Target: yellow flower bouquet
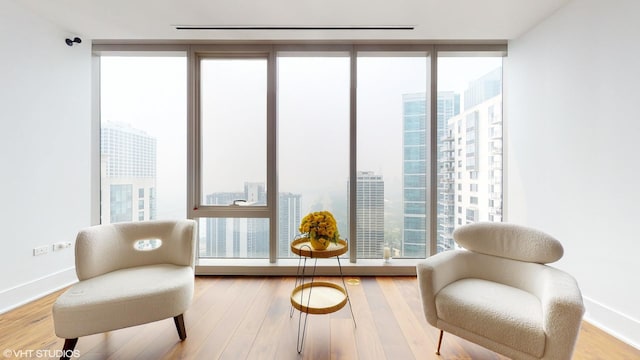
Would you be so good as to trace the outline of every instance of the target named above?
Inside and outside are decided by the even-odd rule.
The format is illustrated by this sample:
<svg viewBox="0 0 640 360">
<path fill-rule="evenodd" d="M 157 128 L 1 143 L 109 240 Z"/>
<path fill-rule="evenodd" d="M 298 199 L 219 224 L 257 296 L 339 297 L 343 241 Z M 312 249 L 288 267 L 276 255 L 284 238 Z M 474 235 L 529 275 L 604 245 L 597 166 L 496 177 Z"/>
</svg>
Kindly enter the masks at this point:
<svg viewBox="0 0 640 360">
<path fill-rule="evenodd" d="M 317 250 L 322 250 L 328 248 L 331 243 L 337 243 L 339 238 L 339 233 L 336 221 L 333 215 L 328 211 L 320 211 L 307 214 L 302 220 L 299 229 L 300 233 L 307 236 L 309 239 L 313 248 Z"/>
</svg>

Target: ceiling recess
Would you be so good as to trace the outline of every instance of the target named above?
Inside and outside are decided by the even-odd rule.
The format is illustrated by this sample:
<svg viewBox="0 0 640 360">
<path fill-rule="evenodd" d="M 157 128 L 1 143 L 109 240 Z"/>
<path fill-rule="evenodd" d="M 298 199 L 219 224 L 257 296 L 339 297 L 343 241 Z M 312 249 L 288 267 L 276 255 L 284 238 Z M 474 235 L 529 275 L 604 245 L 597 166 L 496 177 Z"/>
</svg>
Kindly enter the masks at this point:
<svg viewBox="0 0 640 360">
<path fill-rule="evenodd" d="M 342 31 L 347 30 L 403 30 L 407 31 L 416 29 L 414 25 L 375 25 L 353 26 L 344 26 L 340 25 L 334 26 L 299 26 L 295 25 L 289 26 L 276 26 L 262 25 L 240 26 L 218 25 L 174 25 L 177 30 L 338 30 Z"/>
</svg>

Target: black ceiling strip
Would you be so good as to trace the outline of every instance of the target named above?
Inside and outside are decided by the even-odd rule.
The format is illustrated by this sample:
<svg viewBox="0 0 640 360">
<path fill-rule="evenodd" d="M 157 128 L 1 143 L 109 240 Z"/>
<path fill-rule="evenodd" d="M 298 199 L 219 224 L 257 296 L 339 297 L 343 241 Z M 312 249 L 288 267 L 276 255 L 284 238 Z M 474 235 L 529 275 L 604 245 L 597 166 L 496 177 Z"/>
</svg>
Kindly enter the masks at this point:
<svg viewBox="0 0 640 360">
<path fill-rule="evenodd" d="M 415 26 L 176 26 L 176 30 L 414 30 Z"/>
</svg>

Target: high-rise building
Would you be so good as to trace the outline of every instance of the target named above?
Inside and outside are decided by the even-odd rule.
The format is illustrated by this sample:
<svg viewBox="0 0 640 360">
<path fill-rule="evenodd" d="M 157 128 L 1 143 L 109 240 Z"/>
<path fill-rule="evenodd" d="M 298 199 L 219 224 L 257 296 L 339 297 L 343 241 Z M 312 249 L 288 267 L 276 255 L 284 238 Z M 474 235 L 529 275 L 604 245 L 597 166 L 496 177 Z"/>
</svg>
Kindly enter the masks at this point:
<svg viewBox="0 0 640 360">
<path fill-rule="evenodd" d="M 502 124 L 501 67 L 470 83 L 469 88 L 465 93 L 465 97 L 469 94 L 473 97 L 468 102 L 465 98 L 465 107 L 463 112 L 449 120 L 449 127 L 451 131 L 453 140 L 455 177 L 456 181 L 455 192 L 456 226 L 483 221 L 502 221 Z"/>
<path fill-rule="evenodd" d="M 257 218 L 208 218 L 206 222 L 205 239 L 200 250 L 200 257 L 217 257 L 226 258 L 233 257 L 266 258 L 269 254 L 269 223 L 267 219 Z M 301 219 L 300 211 L 301 195 L 289 193 L 279 193 L 278 240 L 278 257 L 290 257 L 290 243 L 298 233 L 298 227 Z M 237 200 L 246 200 L 246 204 L 253 206 L 266 204 L 266 198 L 265 183 L 245 182 L 243 192 L 223 192 L 213 193 L 206 196 L 206 203 L 212 205 L 231 205 Z"/>
<path fill-rule="evenodd" d="M 240 244 L 242 233 L 233 229 L 239 229 L 241 225 L 239 219 L 229 218 L 207 218 L 206 223 L 204 247 L 200 249 L 200 256 L 205 257 L 236 257 L 240 255 L 242 247 L 246 250 L 246 246 Z M 227 205 L 232 204 L 235 200 L 244 199 L 244 192 L 219 192 L 206 195 L 206 204 L 213 205 Z M 245 234 L 244 243 L 246 244 L 247 240 Z"/>
<path fill-rule="evenodd" d="M 438 170 L 437 177 L 437 241 L 436 252 L 452 249 L 454 245 L 452 234 L 454 227 L 455 216 L 454 199 L 455 193 L 454 184 L 455 180 L 454 167 L 454 152 L 453 139 L 451 135 L 451 130 L 448 124 L 448 120 L 460 113 L 460 95 L 452 91 L 440 91 L 437 95 L 437 146 L 438 150 L 437 155 Z"/>
<path fill-rule="evenodd" d="M 437 242 L 436 251 L 439 252 L 449 250 L 454 248 L 454 242 L 452 234 L 455 226 L 455 185 L 456 181 L 455 164 L 455 151 L 454 140 L 450 129 L 447 130 L 446 135 L 442 138 L 438 144 L 438 172 L 437 219 Z"/>
<path fill-rule="evenodd" d="M 357 173 L 356 194 L 356 224 L 357 258 L 381 258 L 384 244 L 384 184 L 383 177 L 372 172 L 366 171 L 360 171 Z"/>
<path fill-rule="evenodd" d="M 101 128 L 101 172 L 103 176 L 101 180 L 101 219 L 102 223 L 113 223 L 127 221 L 134 221 L 151 220 L 156 218 L 156 139 L 142 131 L 125 124 L 112 122 L 103 122 Z"/>
<path fill-rule="evenodd" d="M 502 93 L 502 68 L 498 67 L 479 78 L 469 83 L 468 87 L 464 93 L 464 109 L 465 111 L 474 107 L 489 99 L 493 98 Z"/>
<path fill-rule="evenodd" d="M 264 183 L 246 182 L 244 186 L 244 196 L 243 200 L 250 204 L 257 205 L 262 205 L 266 204 L 266 189 Z"/>
<path fill-rule="evenodd" d="M 268 257 L 269 236 L 268 223 L 265 219 L 257 218 L 206 218 L 206 228 L 205 247 L 200 249 L 200 256 L 205 257 L 238 258 L 263 258 Z M 210 205 L 231 205 L 237 200 L 247 200 L 249 196 L 258 201 L 250 203 L 254 205 L 258 204 L 264 190 L 264 184 L 245 183 L 244 192 L 221 192 L 206 195 L 206 203 Z"/>
<path fill-rule="evenodd" d="M 425 93 L 403 94 L 403 233 L 401 255 L 405 257 L 417 257 L 422 258 L 426 256 L 428 243 L 427 228 L 427 186 L 428 180 L 427 167 L 427 143 L 428 139 L 427 122 L 427 102 Z"/>
<path fill-rule="evenodd" d="M 290 244 L 295 237 L 299 234 L 299 227 L 301 220 L 301 194 L 284 193 L 280 193 L 278 211 L 279 212 L 278 221 L 278 257 L 282 258 L 294 256 L 290 249 Z"/>
</svg>

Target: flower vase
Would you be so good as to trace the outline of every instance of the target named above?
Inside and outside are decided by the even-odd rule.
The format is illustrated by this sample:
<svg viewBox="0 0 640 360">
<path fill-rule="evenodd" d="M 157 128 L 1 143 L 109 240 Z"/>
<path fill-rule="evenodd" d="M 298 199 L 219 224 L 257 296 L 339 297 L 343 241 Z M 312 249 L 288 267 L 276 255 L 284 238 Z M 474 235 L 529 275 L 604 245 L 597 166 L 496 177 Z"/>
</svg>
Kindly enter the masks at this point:
<svg viewBox="0 0 640 360">
<path fill-rule="evenodd" d="M 328 248 L 330 244 L 330 242 L 327 238 L 319 237 L 310 234 L 309 238 L 312 249 L 317 250 L 324 250 Z"/>
</svg>

